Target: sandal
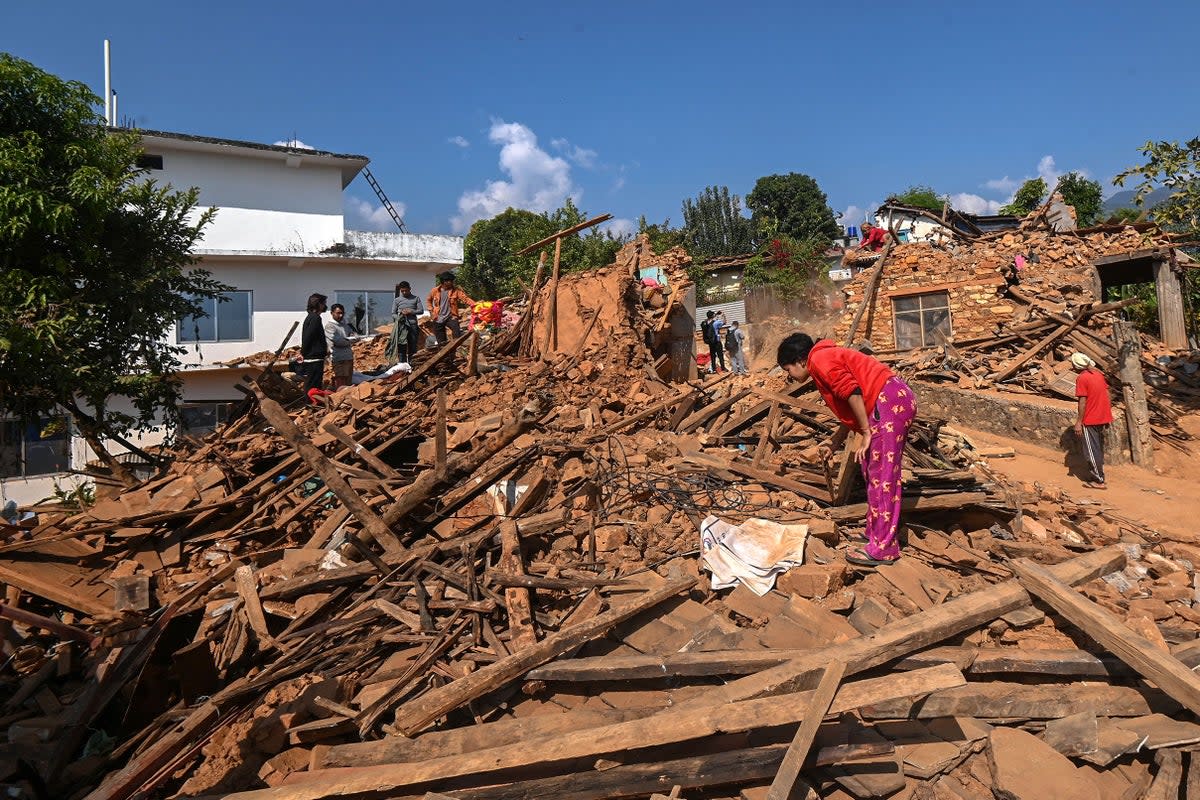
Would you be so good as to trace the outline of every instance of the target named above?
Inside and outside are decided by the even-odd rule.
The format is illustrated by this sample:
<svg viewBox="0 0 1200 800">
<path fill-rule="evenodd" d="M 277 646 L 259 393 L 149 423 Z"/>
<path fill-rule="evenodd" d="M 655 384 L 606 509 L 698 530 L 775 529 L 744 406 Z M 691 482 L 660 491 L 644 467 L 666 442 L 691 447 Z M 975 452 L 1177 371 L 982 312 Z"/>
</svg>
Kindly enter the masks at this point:
<svg viewBox="0 0 1200 800">
<path fill-rule="evenodd" d="M 878 559 L 872 557 L 862 548 L 856 548 L 848 553 L 844 559 L 849 563 L 862 566 L 875 567 L 885 565 L 889 565 L 895 562 L 898 558 Z"/>
<path fill-rule="evenodd" d="M 863 533 L 854 532 L 852 533 L 847 533 L 842 535 L 842 539 L 845 541 L 856 544 L 863 545 L 869 542 L 868 537 Z"/>
<path fill-rule="evenodd" d="M 1106 483 L 1101 483 L 1093 481 L 1084 481 L 1084 486 L 1088 488 L 1100 490 L 1106 490 L 1107 486 Z"/>
</svg>

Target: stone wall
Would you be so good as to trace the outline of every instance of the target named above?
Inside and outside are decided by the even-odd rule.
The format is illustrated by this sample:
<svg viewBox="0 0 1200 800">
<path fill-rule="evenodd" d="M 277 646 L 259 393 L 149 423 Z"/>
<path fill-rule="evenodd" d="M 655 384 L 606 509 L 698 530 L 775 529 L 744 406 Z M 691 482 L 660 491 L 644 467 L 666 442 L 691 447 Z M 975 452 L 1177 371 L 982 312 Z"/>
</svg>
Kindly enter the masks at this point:
<svg viewBox="0 0 1200 800">
<path fill-rule="evenodd" d="M 1067 451 L 1066 445 L 1078 449 L 1072 429 L 1076 418 L 1076 403 L 1043 398 L 1026 400 L 1007 393 L 960 389 L 950 385 L 910 381 L 917 396 L 920 416 L 946 420 L 951 426 L 959 426 L 1020 440 L 1043 447 Z M 1114 405 L 1114 423 L 1109 426 L 1105 446 L 1106 464 L 1130 464 L 1128 433 L 1122 408 Z"/>
</svg>

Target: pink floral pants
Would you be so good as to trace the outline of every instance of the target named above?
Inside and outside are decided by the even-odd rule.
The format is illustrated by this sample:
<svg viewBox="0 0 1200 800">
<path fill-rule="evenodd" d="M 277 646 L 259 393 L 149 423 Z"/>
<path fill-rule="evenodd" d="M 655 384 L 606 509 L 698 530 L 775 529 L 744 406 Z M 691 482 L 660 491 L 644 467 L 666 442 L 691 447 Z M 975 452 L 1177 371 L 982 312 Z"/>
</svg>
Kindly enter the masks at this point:
<svg viewBox="0 0 1200 800">
<path fill-rule="evenodd" d="M 902 379 L 894 376 L 885 383 L 869 416 L 871 439 L 868 458 L 861 465 L 866 485 L 869 511 L 866 522 L 867 554 L 876 559 L 892 559 L 901 555 L 897 535 L 901 507 L 902 469 L 902 456 L 908 432 L 916 415 L 916 399 L 911 389 Z"/>
</svg>

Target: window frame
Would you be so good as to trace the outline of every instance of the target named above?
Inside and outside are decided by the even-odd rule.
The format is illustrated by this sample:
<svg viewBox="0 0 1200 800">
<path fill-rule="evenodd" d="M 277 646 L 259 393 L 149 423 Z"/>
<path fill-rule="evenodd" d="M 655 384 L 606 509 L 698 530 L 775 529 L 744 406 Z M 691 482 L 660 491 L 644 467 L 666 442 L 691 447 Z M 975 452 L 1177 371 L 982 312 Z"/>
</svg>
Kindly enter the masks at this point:
<svg viewBox="0 0 1200 800">
<path fill-rule="evenodd" d="M 64 435 L 61 440 L 63 444 L 63 469 L 34 472 L 28 472 L 28 447 L 31 443 L 22 431 L 19 441 L 20 449 L 18 454 L 17 473 L 9 475 L 5 473 L 3 457 L 0 457 L 0 480 L 19 479 L 28 479 L 61 474 L 70 469 L 72 456 L 71 446 L 74 437 L 70 417 L 66 415 L 43 418 L 44 423 L 49 423 L 57 420 L 61 421 L 64 429 Z M 0 447 L 7 446 L 4 436 L 4 429 L 10 425 L 18 426 L 23 432 L 29 426 L 12 417 L 0 417 Z"/>
<path fill-rule="evenodd" d="M 214 304 L 212 314 L 206 314 L 203 319 L 213 319 L 214 338 L 210 339 L 197 337 L 184 339 L 183 335 L 185 319 L 196 319 L 190 316 L 176 322 L 176 343 L 182 345 L 205 344 L 214 344 L 236 342 L 254 342 L 254 290 L 236 289 L 226 292 L 221 292 L 222 296 L 237 294 L 243 294 L 247 296 L 247 338 L 222 338 L 220 328 L 219 302 L 215 298 L 210 301 Z"/>
<path fill-rule="evenodd" d="M 369 324 L 365 325 L 366 330 L 359 330 L 354 324 L 354 317 L 351 304 L 347 303 L 340 295 L 357 294 L 363 302 L 367 315 L 367 323 L 371 322 L 369 299 L 369 294 L 383 294 L 394 300 L 395 296 L 395 289 L 338 289 L 333 291 L 333 302 L 330 306 L 336 303 L 341 303 L 346 309 L 345 321 L 360 335 L 367 335 L 373 332 L 375 327 L 391 322 L 391 310 L 392 306 L 390 302 L 381 310 L 382 318 L 375 320 L 374 325 Z"/>
<path fill-rule="evenodd" d="M 953 340 L 953 315 L 948 290 L 933 290 L 935 291 L 909 293 L 891 296 L 893 325 L 893 336 L 896 350 L 905 351 L 939 346 L 943 342 L 931 340 L 925 321 L 926 315 L 933 312 L 945 312 L 946 341 Z M 902 318 L 906 320 L 916 320 L 921 343 L 913 345 L 902 344 L 899 324 Z M 898 309 L 898 301 L 911 301 L 916 300 L 918 305 L 916 309 Z M 935 297 L 944 298 L 944 304 L 926 306 L 926 299 Z"/>
<path fill-rule="evenodd" d="M 218 429 L 228 422 L 228 414 L 239 400 L 185 400 L 178 403 L 179 419 L 179 435 L 188 438 L 200 438 Z M 183 413 L 186 408 L 204 407 L 205 406 L 214 406 L 215 427 L 199 430 L 190 430 L 185 427 Z"/>
</svg>

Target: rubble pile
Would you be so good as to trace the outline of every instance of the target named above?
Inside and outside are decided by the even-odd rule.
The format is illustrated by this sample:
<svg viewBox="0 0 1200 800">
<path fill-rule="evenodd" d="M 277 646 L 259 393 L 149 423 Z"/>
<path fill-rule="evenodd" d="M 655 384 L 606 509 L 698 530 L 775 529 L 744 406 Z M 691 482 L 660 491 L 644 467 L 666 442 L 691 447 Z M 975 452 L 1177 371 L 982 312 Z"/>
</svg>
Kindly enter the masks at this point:
<svg viewBox="0 0 1200 800">
<path fill-rule="evenodd" d="M 814 455 L 834 424 L 813 391 L 775 378 L 719 376 L 677 385 L 663 381 L 662 335 L 679 299 L 637 287 L 638 253 L 627 249 L 608 270 L 560 276 L 528 297 L 521 323 L 480 346 L 472 333 L 418 357 L 411 374 L 340 390 L 324 405 L 281 405 L 265 384 L 232 422 L 196 445 L 182 445 L 164 474 L 73 514 L 45 515 L 37 527 L 3 529 L 4 722 L 0 778 L 12 797 L 145 798 L 524 798 L 993 797 L 1175 797 L 1199 776 L 1188 749 L 1200 736 L 1191 715 L 1200 709 L 1200 610 L 1194 609 L 1200 546 L 1169 540 L 1097 504 L 997 478 L 967 437 L 933 420 L 919 420 L 905 456 L 905 556 L 894 565 L 863 571 L 846 564 L 843 545 L 866 514 L 855 466 L 844 456 L 827 472 Z M 742 585 L 715 592 L 702 565 L 700 530 L 711 517 L 735 525 L 785 528 L 803 541 L 803 558 L 762 595 Z"/>
</svg>

